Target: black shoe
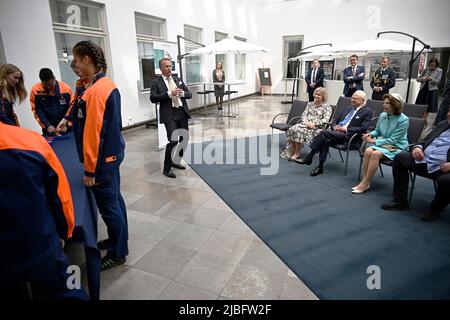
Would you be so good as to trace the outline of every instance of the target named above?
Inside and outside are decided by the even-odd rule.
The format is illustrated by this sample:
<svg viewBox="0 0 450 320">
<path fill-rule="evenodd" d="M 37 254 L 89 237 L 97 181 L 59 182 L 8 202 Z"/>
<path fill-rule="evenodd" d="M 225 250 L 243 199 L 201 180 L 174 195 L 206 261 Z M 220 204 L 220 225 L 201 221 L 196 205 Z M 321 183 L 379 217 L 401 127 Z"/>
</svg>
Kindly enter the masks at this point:
<svg viewBox="0 0 450 320">
<path fill-rule="evenodd" d="M 107 250 L 108 248 L 109 243 L 109 239 L 103 239 L 105 240 L 100 240 L 97 244 L 98 249 L 101 250 Z"/>
<path fill-rule="evenodd" d="M 300 164 L 309 165 L 313 164 L 312 163 L 312 159 L 313 161 L 312 157 L 308 156 L 307 156 L 304 158 L 293 160 L 296 162 Z"/>
<path fill-rule="evenodd" d="M 107 255 L 101 259 L 101 271 L 104 271 L 120 265 L 126 262 L 126 258 L 125 257 L 121 258 L 114 258 Z"/>
<path fill-rule="evenodd" d="M 176 177 L 175 173 L 171 170 L 167 171 L 164 170 L 163 173 L 164 175 L 170 178 L 176 178 Z"/>
<path fill-rule="evenodd" d="M 218 110 L 223 110 L 223 107 L 218 107 Z"/>
<path fill-rule="evenodd" d="M 421 217 L 421 221 L 422 220 L 426 222 L 430 222 L 434 220 L 439 217 L 439 214 L 431 213 L 433 212 L 428 211 L 426 214 Z"/>
<path fill-rule="evenodd" d="M 324 172 L 323 167 L 319 166 L 315 168 L 310 174 L 312 176 L 316 176 L 323 173 Z"/>
<path fill-rule="evenodd" d="M 170 166 L 181 170 L 185 170 L 186 168 L 186 167 L 180 164 L 171 163 L 173 164 Z"/>
<path fill-rule="evenodd" d="M 385 210 L 409 210 L 410 208 L 409 203 L 407 202 L 403 202 L 393 201 L 389 203 L 387 203 L 382 205 L 381 208 Z"/>
</svg>

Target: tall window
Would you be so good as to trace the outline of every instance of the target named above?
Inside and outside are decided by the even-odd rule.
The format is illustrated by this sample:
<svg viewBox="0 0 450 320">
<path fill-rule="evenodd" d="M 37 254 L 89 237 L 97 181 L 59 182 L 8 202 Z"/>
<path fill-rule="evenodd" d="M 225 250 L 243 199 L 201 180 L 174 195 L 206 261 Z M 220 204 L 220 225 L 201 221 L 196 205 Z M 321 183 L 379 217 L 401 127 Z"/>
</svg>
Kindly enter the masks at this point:
<svg viewBox="0 0 450 320">
<path fill-rule="evenodd" d="M 92 41 L 101 47 L 105 51 L 107 62 L 109 59 L 106 48 L 106 40 L 104 6 L 88 2 L 65 0 L 50 0 L 50 5 L 52 21 L 56 44 L 58 60 L 61 74 L 61 80 L 74 87 L 78 78 L 73 72 L 69 65 L 73 59 L 72 50 L 76 43 L 80 41 Z"/>
<path fill-rule="evenodd" d="M 219 62 L 221 62 L 223 67 L 223 69 L 226 73 L 225 69 L 226 71 L 227 69 L 226 54 L 216 54 L 216 64 Z M 215 32 L 215 42 L 217 42 L 221 40 L 226 39 L 228 35 L 224 33 L 219 32 Z"/>
<path fill-rule="evenodd" d="M 235 79 L 240 80 L 245 80 L 246 76 L 245 72 L 246 70 L 246 55 L 244 54 L 236 54 L 235 57 Z M 246 42 L 246 39 L 244 38 L 239 37 L 235 36 L 236 41 L 237 40 Z"/>
<path fill-rule="evenodd" d="M 201 56 L 186 56 L 185 61 L 186 78 L 186 82 L 190 84 L 194 83 L 198 83 L 202 82 L 201 71 Z M 184 38 L 200 43 L 202 42 L 202 29 L 191 26 L 184 25 Z M 202 47 L 199 45 L 189 41 L 185 41 L 185 52 L 187 53 L 193 50 Z"/>
<path fill-rule="evenodd" d="M 294 57 L 299 53 L 303 46 L 303 38 L 302 34 L 297 36 L 283 36 L 283 60 L 284 78 L 296 78 L 295 69 L 296 62 L 287 60 Z"/>
<path fill-rule="evenodd" d="M 140 84 L 141 90 L 150 90 L 151 82 L 155 77 L 154 57 L 153 40 L 164 40 L 166 37 L 165 25 L 165 20 L 163 19 L 138 13 L 135 13 L 135 19 L 137 39 L 138 52 L 139 66 L 141 79 Z"/>
</svg>

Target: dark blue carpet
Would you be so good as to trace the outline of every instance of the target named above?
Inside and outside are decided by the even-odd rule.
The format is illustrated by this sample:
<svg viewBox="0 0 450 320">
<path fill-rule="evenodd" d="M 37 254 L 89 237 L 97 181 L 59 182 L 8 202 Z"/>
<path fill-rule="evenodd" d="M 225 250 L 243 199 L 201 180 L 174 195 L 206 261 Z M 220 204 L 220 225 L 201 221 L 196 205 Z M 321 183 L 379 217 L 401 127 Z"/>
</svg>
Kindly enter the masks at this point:
<svg viewBox="0 0 450 320">
<path fill-rule="evenodd" d="M 434 194 L 433 183 L 429 180 L 418 177 L 412 203 L 412 210 L 404 212 L 388 212 L 379 208 L 381 204 L 390 200 L 393 179 L 390 168 L 384 167 L 385 178 L 376 173 L 370 192 L 360 195 L 352 195 L 350 189 L 356 184 L 359 161 L 356 152 L 352 152 L 348 177 L 343 176 L 344 166 L 335 150 L 331 151 L 332 157 L 327 160 L 324 175 L 310 178 L 309 173 L 313 166 L 304 166 L 278 158 L 279 150 L 274 150 L 279 163 L 279 172 L 275 175 L 260 175 L 260 169 L 265 165 L 253 164 L 257 149 L 249 147 L 247 138 L 245 152 L 236 152 L 234 145 L 245 143 L 243 139 L 229 140 L 223 144 L 210 142 L 191 146 L 186 159 L 194 159 L 193 154 L 198 158 L 201 147 L 222 161 L 234 148 L 234 159 L 248 164 L 191 164 L 191 166 L 206 182 L 320 299 L 450 299 L 450 211 L 448 207 L 439 219 L 432 223 L 424 223 L 419 218 L 426 210 Z M 381 290 L 371 290 L 367 289 L 367 268 L 372 265 L 379 266 L 381 271 Z M 270 142 L 260 144 L 270 150 Z"/>
</svg>

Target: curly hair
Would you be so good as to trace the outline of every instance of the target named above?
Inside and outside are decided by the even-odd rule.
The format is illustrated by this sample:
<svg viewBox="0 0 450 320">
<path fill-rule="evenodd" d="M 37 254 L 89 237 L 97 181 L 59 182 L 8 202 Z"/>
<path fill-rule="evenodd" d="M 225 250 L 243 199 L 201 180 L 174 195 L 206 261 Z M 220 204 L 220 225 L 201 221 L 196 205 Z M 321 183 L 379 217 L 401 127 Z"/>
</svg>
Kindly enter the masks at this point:
<svg viewBox="0 0 450 320">
<path fill-rule="evenodd" d="M 73 54 L 81 57 L 85 56 L 89 56 L 94 64 L 96 69 L 96 73 L 105 72 L 107 71 L 107 65 L 104 53 L 101 47 L 90 41 L 81 41 L 76 44 L 72 50 Z"/>
</svg>

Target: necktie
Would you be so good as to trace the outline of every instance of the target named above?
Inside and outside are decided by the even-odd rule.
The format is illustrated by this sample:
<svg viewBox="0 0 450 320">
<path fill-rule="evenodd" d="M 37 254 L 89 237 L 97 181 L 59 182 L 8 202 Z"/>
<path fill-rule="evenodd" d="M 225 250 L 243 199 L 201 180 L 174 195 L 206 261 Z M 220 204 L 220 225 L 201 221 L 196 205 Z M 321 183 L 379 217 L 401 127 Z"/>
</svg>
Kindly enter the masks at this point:
<svg viewBox="0 0 450 320">
<path fill-rule="evenodd" d="M 312 82 L 315 83 L 316 79 L 316 69 L 314 69 L 313 73 L 313 77 Z"/>
<path fill-rule="evenodd" d="M 177 88 L 177 87 L 172 77 L 168 77 L 167 79 L 169 87 L 169 90 L 172 91 Z M 179 97 L 173 96 L 172 97 L 172 103 L 174 108 L 178 108 L 181 105 Z"/>
<path fill-rule="evenodd" d="M 343 121 L 339 122 L 339 126 L 345 126 L 352 118 L 356 112 L 357 110 L 354 106 L 353 108 L 344 119 Z"/>
</svg>

